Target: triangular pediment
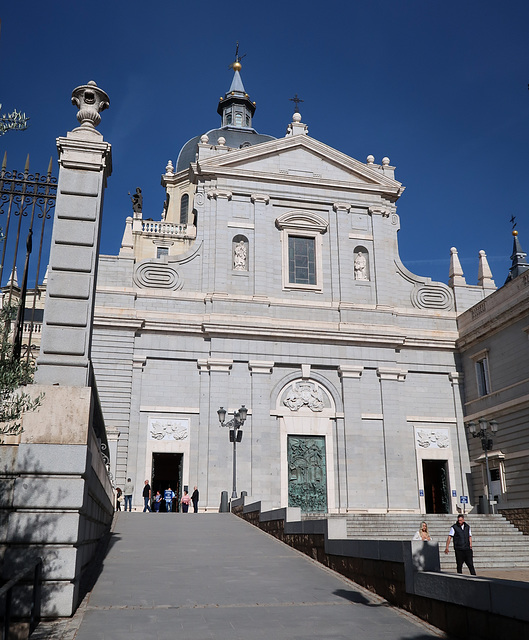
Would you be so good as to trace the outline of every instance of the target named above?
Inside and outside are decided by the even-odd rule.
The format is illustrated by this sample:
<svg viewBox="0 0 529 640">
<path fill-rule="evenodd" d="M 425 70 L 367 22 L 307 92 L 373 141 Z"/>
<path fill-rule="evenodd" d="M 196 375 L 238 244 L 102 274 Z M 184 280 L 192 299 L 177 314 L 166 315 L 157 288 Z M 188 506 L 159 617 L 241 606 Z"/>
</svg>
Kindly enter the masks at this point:
<svg viewBox="0 0 529 640">
<path fill-rule="evenodd" d="M 400 193 L 403 189 L 401 183 L 385 175 L 378 169 L 358 161 L 306 135 L 298 135 L 270 141 L 237 150 L 232 150 L 198 161 L 193 168 L 198 173 L 216 173 L 225 174 L 236 173 L 241 177 L 247 174 L 256 177 L 275 176 L 279 179 L 285 179 L 303 182 L 332 182 L 360 187 L 379 188 Z"/>
</svg>

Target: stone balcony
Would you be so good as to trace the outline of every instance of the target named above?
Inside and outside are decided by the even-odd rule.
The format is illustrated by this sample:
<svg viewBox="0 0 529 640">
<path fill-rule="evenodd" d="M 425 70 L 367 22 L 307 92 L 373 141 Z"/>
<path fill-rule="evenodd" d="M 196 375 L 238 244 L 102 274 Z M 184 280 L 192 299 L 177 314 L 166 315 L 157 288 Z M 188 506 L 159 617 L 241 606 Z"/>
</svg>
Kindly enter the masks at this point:
<svg viewBox="0 0 529 640">
<path fill-rule="evenodd" d="M 144 236 L 149 237 L 164 237 L 184 239 L 196 239 L 196 228 L 194 225 L 186 224 L 180 224 L 170 223 L 163 221 L 137 220 L 140 224 L 134 224 L 133 229 L 134 234 L 140 233 Z"/>
</svg>

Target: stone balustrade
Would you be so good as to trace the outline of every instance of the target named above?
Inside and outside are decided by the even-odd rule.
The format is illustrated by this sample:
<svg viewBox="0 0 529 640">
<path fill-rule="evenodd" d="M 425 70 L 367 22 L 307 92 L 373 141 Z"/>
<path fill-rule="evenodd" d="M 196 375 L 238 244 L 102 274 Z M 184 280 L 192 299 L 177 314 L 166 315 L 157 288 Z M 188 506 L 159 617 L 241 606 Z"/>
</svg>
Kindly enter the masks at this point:
<svg viewBox="0 0 529 640">
<path fill-rule="evenodd" d="M 145 234 L 151 234 L 181 238 L 196 238 L 196 228 L 194 225 L 186 224 L 178 224 L 161 221 L 144 221 L 142 223 L 141 232 Z"/>
</svg>

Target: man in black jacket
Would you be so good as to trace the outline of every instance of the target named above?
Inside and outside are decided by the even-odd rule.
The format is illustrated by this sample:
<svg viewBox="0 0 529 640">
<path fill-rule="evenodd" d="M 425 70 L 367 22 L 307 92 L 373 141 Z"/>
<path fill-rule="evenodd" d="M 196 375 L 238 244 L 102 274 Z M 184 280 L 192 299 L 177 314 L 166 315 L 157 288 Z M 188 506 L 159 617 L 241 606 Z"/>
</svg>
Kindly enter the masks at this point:
<svg viewBox="0 0 529 640">
<path fill-rule="evenodd" d="M 461 574 L 463 563 L 467 565 L 471 575 L 477 575 L 473 564 L 472 535 L 470 527 L 465 521 L 464 515 L 460 514 L 456 522 L 452 527 L 446 542 L 445 554 L 449 554 L 449 547 L 451 539 L 453 538 L 457 569 L 457 573 Z"/>
</svg>

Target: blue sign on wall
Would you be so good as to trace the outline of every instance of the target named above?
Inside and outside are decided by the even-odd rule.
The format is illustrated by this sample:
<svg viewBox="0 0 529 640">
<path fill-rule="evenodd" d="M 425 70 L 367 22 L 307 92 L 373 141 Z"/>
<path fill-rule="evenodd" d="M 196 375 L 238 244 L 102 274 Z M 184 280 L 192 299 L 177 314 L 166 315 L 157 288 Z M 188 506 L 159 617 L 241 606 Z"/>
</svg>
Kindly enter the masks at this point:
<svg viewBox="0 0 529 640">
<path fill-rule="evenodd" d="M 452 497 L 455 497 L 453 498 L 457 497 L 457 492 L 456 490 L 452 490 Z"/>
<path fill-rule="evenodd" d="M 420 489 L 419 492 L 420 497 L 424 497 L 424 490 L 422 489 Z"/>
<path fill-rule="evenodd" d="M 468 496 L 460 496 L 460 503 L 463 504 L 468 504 Z"/>
</svg>

